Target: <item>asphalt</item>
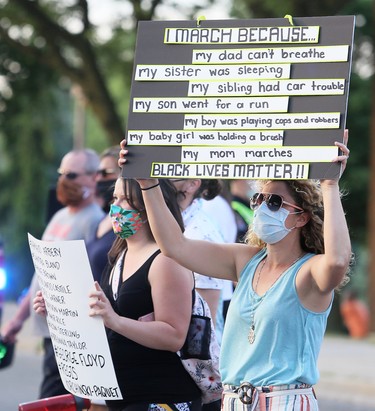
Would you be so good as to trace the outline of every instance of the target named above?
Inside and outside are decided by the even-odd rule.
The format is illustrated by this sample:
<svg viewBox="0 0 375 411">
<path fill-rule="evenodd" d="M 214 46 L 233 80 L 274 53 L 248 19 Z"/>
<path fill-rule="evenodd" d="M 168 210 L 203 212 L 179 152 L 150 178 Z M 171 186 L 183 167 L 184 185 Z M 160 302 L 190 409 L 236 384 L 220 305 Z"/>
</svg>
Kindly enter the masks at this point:
<svg viewBox="0 0 375 411">
<path fill-rule="evenodd" d="M 324 340 L 319 359 L 320 380 L 315 389 L 320 405 L 320 411 L 375 411 L 375 334 L 363 340 L 354 340 L 348 337 L 332 335 L 327 335 Z M 30 321 L 26 323 L 19 335 L 14 361 L 11 366 L 0 371 L 0 411 L 16 411 L 20 403 L 36 400 L 38 394 L 38 390 L 41 379 L 41 369 L 42 353 L 39 339 L 32 334 Z M 12 315 L 16 307 L 14 303 L 7 303 L 4 308 L 3 323 Z"/>
<path fill-rule="evenodd" d="M 364 340 L 354 340 L 349 337 L 343 337 L 327 335 L 324 340 L 319 358 L 318 364 L 320 373 L 320 378 L 319 382 L 316 386 L 316 391 L 320 406 L 320 411 L 375 411 L 375 334 Z"/>
</svg>

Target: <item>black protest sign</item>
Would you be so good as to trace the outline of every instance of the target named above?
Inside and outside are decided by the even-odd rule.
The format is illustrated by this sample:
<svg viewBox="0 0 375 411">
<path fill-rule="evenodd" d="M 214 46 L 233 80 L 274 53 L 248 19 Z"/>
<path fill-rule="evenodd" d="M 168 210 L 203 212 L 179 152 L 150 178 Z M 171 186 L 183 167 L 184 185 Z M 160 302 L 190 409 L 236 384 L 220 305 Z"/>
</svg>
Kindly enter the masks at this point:
<svg viewBox="0 0 375 411">
<path fill-rule="evenodd" d="M 342 141 L 346 121 L 354 27 L 354 16 L 207 21 L 165 21 L 139 22 L 126 138 L 129 146 L 128 161 L 122 172 L 125 177 L 186 178 L 302 179 L 313 178 L 338 178 L 341 164 L 331 162 L 339 153 L 334 141 Z"/>
</svg>

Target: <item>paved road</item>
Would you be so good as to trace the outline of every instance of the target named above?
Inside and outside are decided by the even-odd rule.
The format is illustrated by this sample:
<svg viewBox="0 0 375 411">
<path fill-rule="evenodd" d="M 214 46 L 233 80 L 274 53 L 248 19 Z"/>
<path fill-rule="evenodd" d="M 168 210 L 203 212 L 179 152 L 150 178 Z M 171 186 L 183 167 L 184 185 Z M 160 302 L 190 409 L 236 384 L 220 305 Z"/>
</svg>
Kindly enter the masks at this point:
<svg viewBox="0 0 375 411">
<path fill-rule="evenodd" d="M 40 339 L 34 336 L 31 331 L 31 322 L 27 321 L 24 326 L 19 335 L 13 363 L 10 367 L 0 370 L 0 411 L 17 411 L 20 403 L 31 401 L 38 398 L 38 391 L 42 376 L 41 368 L 42 360 L 42 355 Z M 16 309 L 16 305 L 7 303 L 4 308 L 2 323 L 4 324 Z"/>
<path fill-rule="evenodd" d="M 347 338 L 330 336 L 326 336 L 322 348 L 319 359 L 320 380 L 316 387 L 316 390 L 320 405 L 320 411 L 375 411 L 375 335 L 365 340 L 357 341 Z"/>
<path fill-rule="evenodd" d="M 363 341 L 355 341 L 345 337 L 327 336 L 324 341 L 319 360 L 319 367 L 321 375 L 320 382 L 316 387 L 316 391 L 320 405 L 320 411 L 375 411 L 375 336 Z M 31 401 L 37 398 L 39 384 L 41 380 L 41 352 L 38 339 L 31 335 L 29 321 L 20 334 L 14 364 L 10 367 L 0 371 L 0 411 L 17 411 L 19 403 Z M 12 314 L 15 308 L 14 304 L 6 304 L 3 321 Z"/>
</svg>

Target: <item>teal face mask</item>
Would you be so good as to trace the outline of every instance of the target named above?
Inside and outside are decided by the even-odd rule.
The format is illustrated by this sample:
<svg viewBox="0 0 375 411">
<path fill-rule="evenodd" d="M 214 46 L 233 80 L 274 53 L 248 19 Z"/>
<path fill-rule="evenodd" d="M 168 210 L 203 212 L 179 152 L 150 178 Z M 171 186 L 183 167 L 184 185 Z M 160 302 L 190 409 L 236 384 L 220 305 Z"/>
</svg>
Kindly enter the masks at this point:
<svg viewBox="0 0 375 411">
<path fill-rule="evenodd" d="M 124 239 L 128 238 L 133 235 L 139 230 L 143 223 L 142 219 L 138 210 L 132 210 L 124 209 L 119 206 L 112 204 L 110 208 L 109 214 L 112 221 L 112 225 L 114 233 L 121 238 Z"/>
</svg>

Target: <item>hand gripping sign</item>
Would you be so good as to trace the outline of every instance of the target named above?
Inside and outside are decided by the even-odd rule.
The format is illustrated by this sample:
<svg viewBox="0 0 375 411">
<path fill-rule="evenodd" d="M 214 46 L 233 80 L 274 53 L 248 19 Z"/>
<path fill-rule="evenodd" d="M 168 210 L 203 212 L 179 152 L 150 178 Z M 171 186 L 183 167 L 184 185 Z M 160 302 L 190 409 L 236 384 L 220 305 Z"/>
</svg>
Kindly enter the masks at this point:
<svg viewBox="0 0 375 411">
<path fill-rule="evenodd" d="M 91 399 L 113 400 L 122 398 L 114 370 L 104 326 L 102 319 L 97 317 L 89 317 L 89 291 L 95 286 L 84 242 L 83 240 L 67 241 L 41 241 L 28 234 L 29 244 L 39 284 L 42 291 L 48 313 L 46 318 L 61 378 L 65 388 L 71 393 L 79 397 Z"/>
</svg>

